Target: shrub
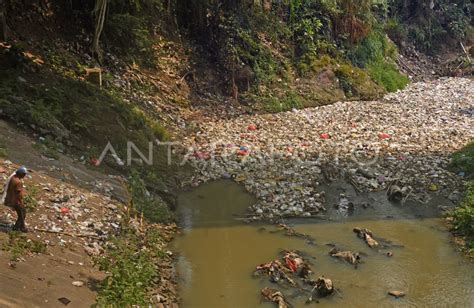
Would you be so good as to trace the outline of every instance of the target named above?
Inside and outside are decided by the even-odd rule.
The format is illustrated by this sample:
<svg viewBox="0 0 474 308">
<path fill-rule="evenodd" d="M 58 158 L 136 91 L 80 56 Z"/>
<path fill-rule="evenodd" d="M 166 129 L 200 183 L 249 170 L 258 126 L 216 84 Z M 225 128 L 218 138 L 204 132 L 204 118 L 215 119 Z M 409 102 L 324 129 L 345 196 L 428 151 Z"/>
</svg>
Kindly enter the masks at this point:
<svg viewBox="0 0 474 308">
<path fill-rule="evenodd" d="M 467 184 L 466 196 L 462 202 L 457 208 L 450 212 L 450 216 L 452 216 L 454 230 L 458 232 L 466 237 L 466 242 L 469 253 L 474 253 L 474 182 L 472 181 Z"/>
<path fill-rule="evenodd" d="M 381 88 L 371 80 L 366 72 L 360 68 L 352 66 L 351 64 L 346 63 L 338 65 L 335 69 L 335 73 L 339 80 L 340 85 L 347 97 L 352 98 L 357 98 L 361 99 L 366 100 L 374 99 L 380 96 L 383 92 Z"/>
<path fill-rule="evenodd" d="M 104 33 L 106 41 L 112 45 L 118 52 L 124 54 L 132 60 L 150 66 L 154 64 L 154 59 L 153 40 L 147 26 L 146 20 L 144 18 L 133 16 L 129 14 L 114 14 L 107 19 Z"/>
<path fill-rule="evenodd" d="M 157 195 L 150 192 L 147 188 L 144 181 L 141 173 L 137 170 L 133 170 L 131 174 L 128 182 L 134 208 L 138 213 L 142 213 L 145 218 L 152 222 L 168 222 L 173 220 L 173 215 L 169 210 L 165 202 Z"/>
<path fill-rule="evenodd" d="M 398 19 L 394 18 L 390 18 L 386 21 L 384 29 L 387 34 L 393 41 L 399 45 L 406 39 L 407 35 L 407 31 L 405 27 L 400 23 Z"/>
<path fill-rule="evenodd" d="M 159 277 L 156 265 L 157 261 L 162 255 L 158 245 L 160 240 L 159 233 L 151 226 L 145 234 L 140 234 L 134 230 L 128 229 L 123 230 L 119 237 L 114 238 L 106 247 L 103 255 L 96 259 L 96 263 L 99 264 L 100 270 L 107 272 L 107 276 L 100 285 L 97 300 L 97 307 L 130 307 L 138 305 L 145 305 L 150 304 L 149 289 Z"/>
<path fill-rule="evenodd" d="M 467 178 L 474 179 L 474 140 L 466 146 L 462 149 L 456 152 L 452 156 L 452 161 L 450 166 L 454 171 L 459 172 L 464 172 Z"/>
<path fill-rule="evenodd" d="M 32 212 L 35 210 L 38 205 L 37 196 L 39 192 L 37 188 L 35 187 L 29 187 L 26 194 L 23 199 L 24 204 L 27 211 Z"/>
<path fill-rule="evenodd" d="M 274 113 L 287 111 L 296 108 L 296 109 L 301 108 L 304 106 L 302 98 L 294 92 L 288 92 L 285 96 L 281 98 L 271 97 L 265 99 L 264 107 L 266 111 Z"/>
</svg>

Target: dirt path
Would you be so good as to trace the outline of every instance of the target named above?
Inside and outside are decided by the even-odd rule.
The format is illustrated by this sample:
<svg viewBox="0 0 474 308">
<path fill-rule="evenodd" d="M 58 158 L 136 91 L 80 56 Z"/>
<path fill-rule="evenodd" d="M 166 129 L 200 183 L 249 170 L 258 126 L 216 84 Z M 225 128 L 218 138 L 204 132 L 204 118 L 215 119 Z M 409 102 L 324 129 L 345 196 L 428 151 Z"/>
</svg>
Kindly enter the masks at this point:
<svg viewBox="0 0 474 308">
<path fill-rule="evenodd" d="M 199 170 L 191 181 L 193 185 L 212 179 L 231 177 L 244 184 L 247 189 L 259 198 L 259 202 L 250 209 L 255 218 L 267 218 L 283 216 L 312 216 L 324 211 L 324 193 L 320 184 L 342 177 L 351 183 L 360 191 L 385 190 L 394 183 L 402 187 L 409 198 L 426 203 L 432 193 L 456 199 L 462 176 L 456 176 L 446 170 L 449 160 L 448 154 L 461 147 L 474 137 L 474 80 L 459 78 L 442 78 L 437 80 L 412 84 L 403 91 L 389 94 L 379 101 L 365 102 L 342 102 L 331 105 L 276 114 L 256 115 L 245 115 L 229 120 L 215 120 L 199 124 L 199 129 L 195 134 L 185 139 L 186 146 L 194 148 L 194 152 L 188 152 L 190 160 Z"/>
</svg>

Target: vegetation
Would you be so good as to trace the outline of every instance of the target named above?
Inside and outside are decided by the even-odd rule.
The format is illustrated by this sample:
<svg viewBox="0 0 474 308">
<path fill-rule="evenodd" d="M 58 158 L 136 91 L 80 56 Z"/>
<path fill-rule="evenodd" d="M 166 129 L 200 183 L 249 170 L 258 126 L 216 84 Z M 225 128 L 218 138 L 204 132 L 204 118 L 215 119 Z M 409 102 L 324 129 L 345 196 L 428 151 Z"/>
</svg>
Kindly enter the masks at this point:
<svg viewBox="0 0 474 308">
<path fill-rule="evenodd" d="M 165 201 L 156 194 L 153 194 L 146 188 L 145 181 L 149 180 L 148 183 L 157 183 L 159 179 L 150 179 L 151 175 L 145 176 L 142 174 L 146 174 L 135 169 L 131 174 L 128 183 L 134 209 L 139 213 L 152 222 L 170 222 L 174 218 Z"/>
<path fill-rule="evenodd" d="M 474 141 L 472 141 L 462 149 L 454 153 L 452 156 L 451 168 L 456 172 L 463 172 L 468 179 L 474 179 Z"/>
<path fill-rule="evenodd" d="M 35 253 L 37 254 L 46 252 L 46 244 L 40 241 L 33 239 L 28 239 L 24 233 L 14 231 L 8 232 L 9 240 L 3 244 L 3 250 L 11 252 L 11 260 L 14 261 L 18 260 L 19 257 L 23 256 L 28 253 Z"/>
<path fill-rule="evenodd" d="M 458 172 L 464 172 L 465 176 L 468 180 L 466 187 L 466 192 L 464 200 L 452 211 L 448 214 L 452 219 L 453 226 L 456 233 L 465 237 L 466 247 L 467 250 L 470 255 L 474 256 L 474 142 L 472 142 L 459 151 L 453 154 L 451 168 Z"/>
<path fill-rule="evenodd" d="M 452 217 L 453 221 L 452 221 L 454 229 L 457 233 L 465 237 L 466 247 L 468 253 L 474 256 L 474 182 L 472 181 L 467 184 L 466 194 L 465 198 L 458 207 L 451 212 L 450 215 Z"/>
<path fill-rule="evenodd" d="M 39 192 L 37 188 L 33 186 L 34 187 L 29 187 L 26 194 L 23 199 L 23 202 L 27 211 L 29 212 L 33 212 L 36 208 L 38 204 L 37 197 Z"/>
<path fill-rule="evenodd" d="M 390 8 L 389 13 L 390 20 L 389 27 L 389 33 L 398 40 L 403 40 L 408 39 L 424 50 L 432 53 L 437 51 L 441 48 L 445 48 L 452 44 L 457 45 L 466 38 L 471 29 L 473 4 L 470 0 L 460 0 L 450 1 L 446 0 L 434 1 L 429 0 L 413 1 L 392 0 L 388 2 Z"/>
<path fill-rule="evenodd" d="M 164 255 L 160 248 L 160 236 L 159 231 L 152 226 L 148 227 L 146 232 L 142 233 L 126 226 L 124 226 L 120 235 L 115 238 L 106 248 L 105 253 L 99 257 L 96 261 L 100 268 L 107 273 L 107 277 L 101 283 L 97 298 L 97 307 L 129 307 L 137 305 L 146 305 L 150 304 L 150 299 L 148 295 L 149 287 L 159 280 L 157 262 Z"/>
</svg>

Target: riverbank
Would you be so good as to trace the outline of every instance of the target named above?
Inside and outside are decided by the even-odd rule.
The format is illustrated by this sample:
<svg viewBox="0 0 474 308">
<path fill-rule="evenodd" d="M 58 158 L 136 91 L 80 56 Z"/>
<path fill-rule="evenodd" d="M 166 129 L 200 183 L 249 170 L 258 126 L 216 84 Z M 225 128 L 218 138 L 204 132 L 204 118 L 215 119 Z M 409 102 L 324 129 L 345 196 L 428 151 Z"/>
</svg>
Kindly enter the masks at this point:
<svg viewBox="0 0 474 308">
<path fill-rule="evenodd" d="M 70 307 L 83 307 L 98 303 L 102 305 L 130 305 L 138 303 L 152 303 L 158 307 L 175 307 L 178 300 L 173 274 L 172 256 L 166 247 L 177 232 L 176 225 L 153 224 L 146 221 L 127 203 L 121 202 L 112 197 L 114 179 L 101 178 L 92 171 L 88 171 L 80 165 L 69 164 L 67 170 L 58 162 L 42 159 L 38 154 L 36 167 L 29 168 L 30 176 L 25 179 L 27 216 L 26 221 L 30 232 L 25 234 L 11 231 L 16 215 L 13 210 L 4 206 L 0 207 L 0 274 L 4 282 L 0 291 L 0 306 L 14 307 L 37 306 L 59 307 L 66 305 Z M 0 159 L 0 175 L 4 181 L 18 166 L 8 160 Z M 36 152 L 23 153 L 32 160 Z M 17 150 L 9 147 L 10 155 Z M 104 186 L 108 188 L 109 194 L 103 191 Z M 85 183 L 81 179 L 94 180 Z"/>
<path fill-rule="evenodd" d="M 447 170 L 451 153 L 468 143 L 474 136 L 472 129 L 474 122 L 472 115 L 474 96 L 474 83 L 471 79 L 455 78 L 442 78 L 434 81 L 414 83 L 402 91 L 386 95 L 382 100 L 366 102 L 341 102 L 326 106 L 275 114 L 242 115 L 231 119 L 216 119 L 194 124 L 198 127 L 191 136 L 183 138 L 185 145 L 193 151 L 187 152 L 189 160 L 198 172 L 187 184 L 194 186 L 213 179 L 230 178 L 244 185 L 246 190 L 257 197 L 258 201 L 248 209 L 248 220 L 270 220 L 282 217 L 304 217 L 319 216 L 327 210 L 324 191 L 322 185 L 338 179 L 343 179 L 352 184 L 357 191 L 383 191 L 394 185 L 399 186 L 403 192 L 403 199 L 427 203 L 433 194 L 443 196 L 455 203 L 461 199 L 462 174 L 457 175 Z"/>
</svg>

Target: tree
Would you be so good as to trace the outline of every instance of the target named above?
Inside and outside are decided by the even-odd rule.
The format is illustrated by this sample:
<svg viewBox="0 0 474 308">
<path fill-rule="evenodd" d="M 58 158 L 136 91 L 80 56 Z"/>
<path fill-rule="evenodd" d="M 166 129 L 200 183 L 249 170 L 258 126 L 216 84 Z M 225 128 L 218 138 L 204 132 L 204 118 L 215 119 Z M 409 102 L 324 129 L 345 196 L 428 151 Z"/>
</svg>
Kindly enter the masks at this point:
<svg viewBox="0 0 474 308">
<path fill-rule="evenodd" d="M 4 41 L 7 41 L 8 37 L 7 27 L 6 18 L 6 1 L 4 0 L 0 0 L 0 19 L 2 31 L 1 30 L 2 37 L 0 38 Z"/>
<path fill-rule="evenodd" d="M 95 28 L 93 40 L 91 48 L 92 53 L 100 62 L 101 58 L 101 53 L 99 44 L 100 38 L 104 25 L 106 15 L 107 11 L 108 0 L 96 0 L 95 6 L 93 12 L 94 17 L 95 21 Z"/>
</svg>

